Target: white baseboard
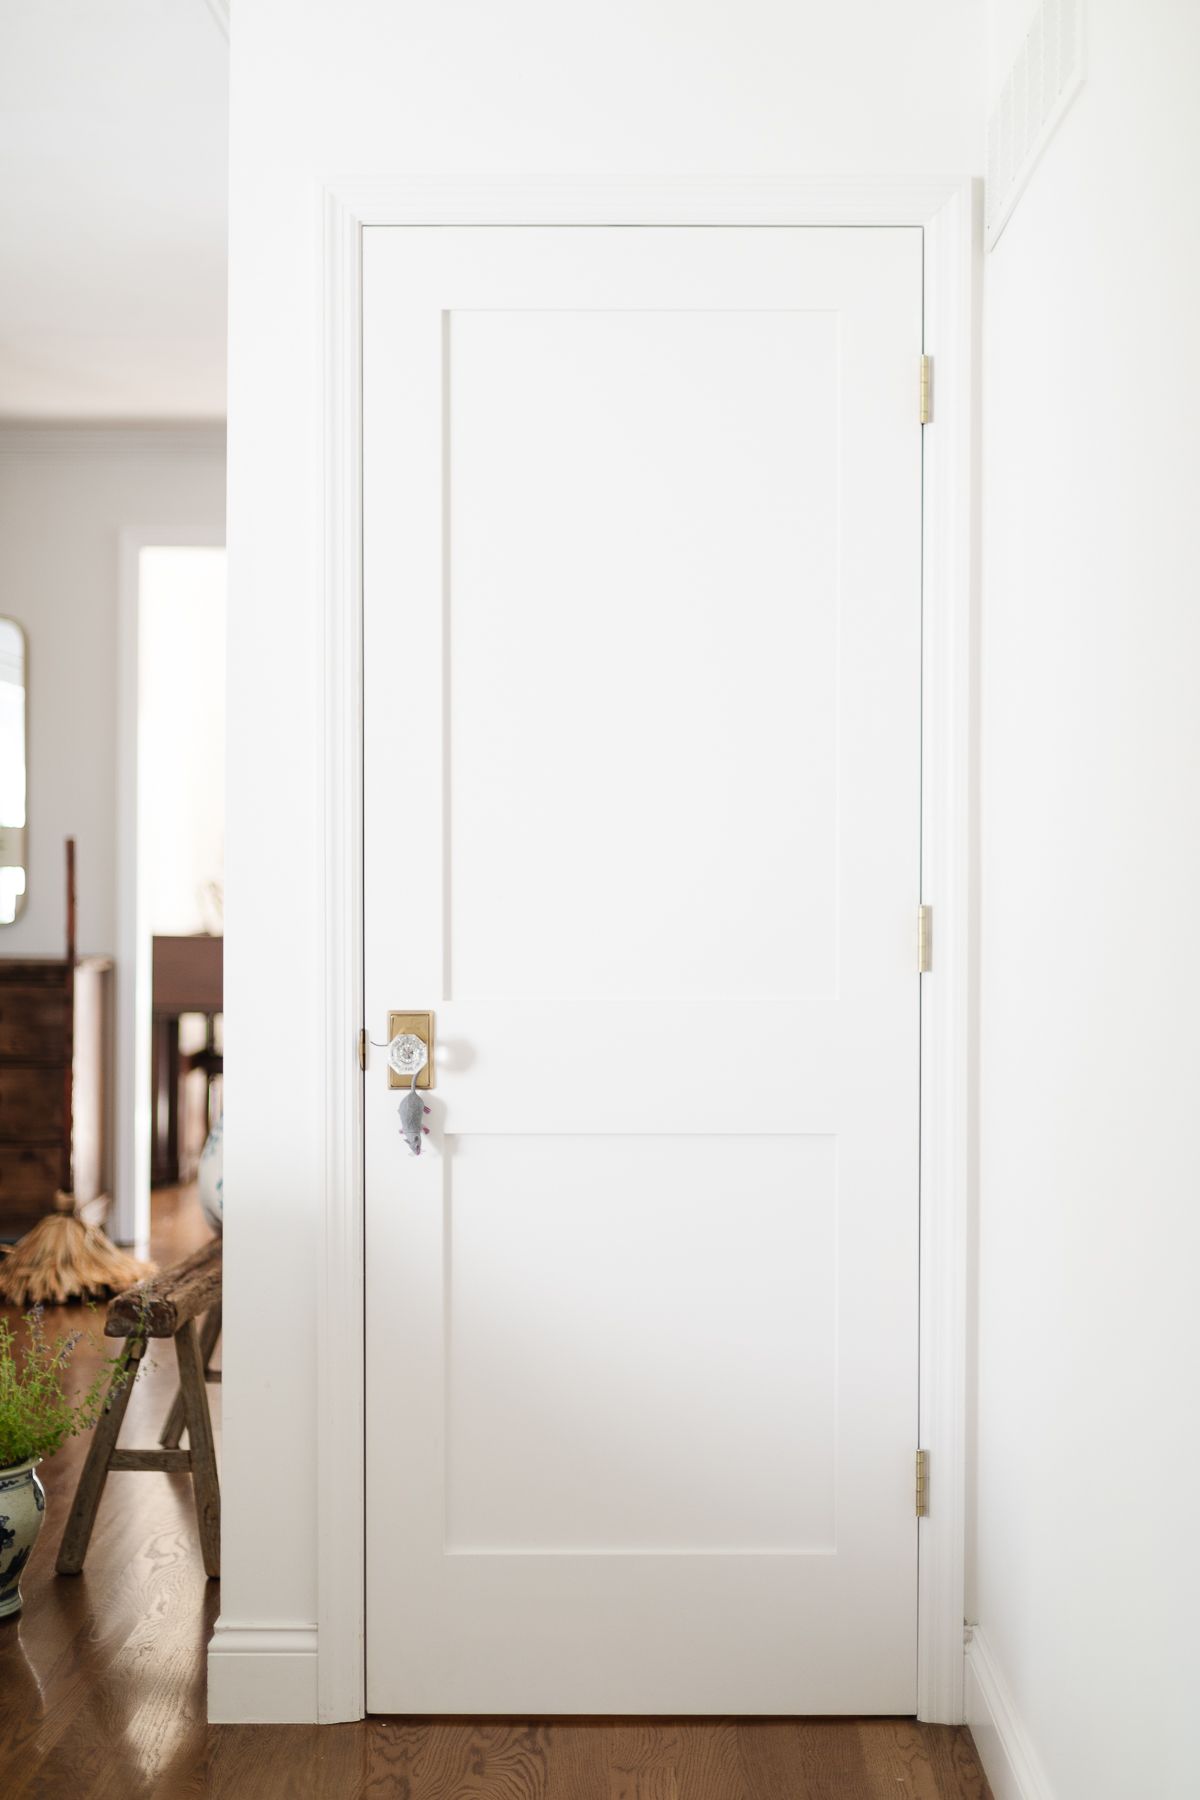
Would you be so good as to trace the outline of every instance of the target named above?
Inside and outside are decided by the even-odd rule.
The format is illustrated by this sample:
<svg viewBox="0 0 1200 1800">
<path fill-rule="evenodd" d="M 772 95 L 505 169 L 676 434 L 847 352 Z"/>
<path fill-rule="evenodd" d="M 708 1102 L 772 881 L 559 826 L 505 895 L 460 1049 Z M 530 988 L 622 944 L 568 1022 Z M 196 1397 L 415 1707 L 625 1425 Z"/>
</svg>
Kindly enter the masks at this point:
<svg viewBox="0 0 1200 1800">
<path fill-rule="evenodd" d="M 965 1716 L 995 1800 L 1055 1800 L 1055 1795 L 1037 1757 L 1028 1734 L 1017 1713 L 1010 1690 L 978 1625 L 967 1629 L 965 1660 Z"/>
<path fill-rule="evenodd" d="M 228 1622 L 218 1619 L 208 1650 L 208 1718 L 210 1723 L 310 1723 L 318 1721 L 316 1627 Z"/>
</svg>

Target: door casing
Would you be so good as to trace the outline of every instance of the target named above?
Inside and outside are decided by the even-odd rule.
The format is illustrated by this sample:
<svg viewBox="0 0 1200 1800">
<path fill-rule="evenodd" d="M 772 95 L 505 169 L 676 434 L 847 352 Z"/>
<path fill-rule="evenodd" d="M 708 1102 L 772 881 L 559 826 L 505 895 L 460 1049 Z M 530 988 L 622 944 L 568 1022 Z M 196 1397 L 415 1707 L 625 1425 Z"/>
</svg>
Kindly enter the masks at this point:
<svg viewBox="0 0 1200 1800">
<path fill-rule="evenodd" d="M 924 245 L 924 350 L 934 358 L 933 419 L 923 432 L 922 899 L 934 909 L 934 966 L 921 982 L 920 1439 L 928 1458 L 931 1503 L 918 1528 L 918 1717 L 953 1724 L 963 1719 L 968 1243 L 971 1186 L 974 753 L 972 686 L 976 608 L 977 389 L 979 182 L 954 177 L 841 178 L 572 177 L 377 179 L 331 185 L 321 196 L 321 593 L 325 654 L 314 710 L 323 720 L 317 793 L 324 840 L 325 1137 L 323 1251 L 317 1318 L 317 1517 L 339 1523 L 318 1540 L 317 1709 L 322 1723 L 359 1718 L 365 1711 L 365 1534 L 344 1524 L 364 1514 L 363 1080 L 357 1047 L 363 1019 L 362 904 L 361 233 L 368 225 L 595 225 L 920 226 Z"/>
</svg>

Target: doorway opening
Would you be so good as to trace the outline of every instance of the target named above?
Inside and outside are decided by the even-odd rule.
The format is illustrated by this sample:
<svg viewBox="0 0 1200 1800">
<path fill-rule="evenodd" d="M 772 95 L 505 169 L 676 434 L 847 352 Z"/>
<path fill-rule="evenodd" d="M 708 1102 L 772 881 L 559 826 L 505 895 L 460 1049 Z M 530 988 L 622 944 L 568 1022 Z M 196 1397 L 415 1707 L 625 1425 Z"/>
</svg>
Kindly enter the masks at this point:
<svg viewBox="0 0 1200 1800">
<path fill-rule="evenodd" d="M 130 1102 L 122 1105 L 115 1235 L 141 1247 L 149 1240 L 153 1205 L 173 1210 L 186 1240 L 207 1236 L 196 1179 L 211 1135 L 203 1185 L 212 1206 L 219 1152 L 223 1075 L 223 951 L 226 553 L 223 544 L 138 541 L 128 562 L 123 725 L 127 740 L 122 813 L 122 941 L 131 978 L 121 1011 L 121 1066 Z"/>
</svg>

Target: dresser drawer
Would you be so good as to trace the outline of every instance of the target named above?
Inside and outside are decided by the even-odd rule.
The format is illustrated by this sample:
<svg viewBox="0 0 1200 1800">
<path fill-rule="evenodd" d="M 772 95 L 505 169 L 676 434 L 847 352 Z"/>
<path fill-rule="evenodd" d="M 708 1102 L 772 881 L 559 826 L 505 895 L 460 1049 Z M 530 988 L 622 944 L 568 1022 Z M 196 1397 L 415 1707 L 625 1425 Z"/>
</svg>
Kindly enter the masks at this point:
<svg viewBox="0 0 1200 1800">
<path fill-rule="evenodd" d="M 0 1236 L 12 1235 L 16 1225 L 21 1231 L 52 1207 L 54 1195 L 61 1183 L 61 1155 L 57 1149 L 0 1144 Z"/>
<path fill-rule="evenodd" d="M 30 1198 L 0 1208 L 0 1244 L 14 1244 L 21 1238 L 51 1210 L 51 1202 L 47 1199 Z"/>
<path fill-rule="evenodd" d="M 41 1063 L 61 1061 L 65 1054 L 68 1018 L 65 992 L 61 988 L 16 987 L 0 983 L 0 1058 L 9 1058 Z"/>
<path fill-rule="evenodd" d="M 65 1108 L 64 1077 L 61 1069 L 0 1066 L 0 1143 L 38 1143 L 61 1138 L 64 1130 Z"/>
</svg>

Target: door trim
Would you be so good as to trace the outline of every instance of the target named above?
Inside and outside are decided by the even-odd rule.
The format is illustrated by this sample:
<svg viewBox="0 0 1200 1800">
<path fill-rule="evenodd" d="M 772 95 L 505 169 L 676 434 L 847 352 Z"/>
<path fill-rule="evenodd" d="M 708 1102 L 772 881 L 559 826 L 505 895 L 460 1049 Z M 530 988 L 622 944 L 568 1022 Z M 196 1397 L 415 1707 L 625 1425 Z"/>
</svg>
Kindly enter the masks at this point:
<svg viewBox="0 0 1200 1800">
<path fill-rule="evenodd" d="M 326 857 L 323 905 L 325 1019 L 323 1251 L 317 1319 L 317 1517 L 323 1521 L 365 1518 L 364 1370 L 363 1081 L 357 1057 L 363 1006 L 361 255 L 363 228 L 373 225 L 531 225 L 918 226 L 924 232 L 924 348 L 935 360 L 934 419 L 923 440 L 922 897 L 936 909 L 937 945 L 934 971 L 921 979 L 920 1440 L 929 1457 L 931 1504 L 919 1527 L 917 1716 L 932 1723 L 962 1721 L 969 1201 L 973 1176 L 973 898 L 975 749 L 972 702 L 977 580 L 977 371 L 980 184 L 975 180 L 933 177 L 775 178 L 564 177 L 369 178 L 333 183 L 320 193 L 322 604 L 325 655 L 319 706 L 323 722 L 318 792 Z M 365 1541 L 360 1530 L 321 1529 L 318 1546 L 318 1717 L 323 1723 L 360 1718 L 365 1712 Z"/>
</svg>

